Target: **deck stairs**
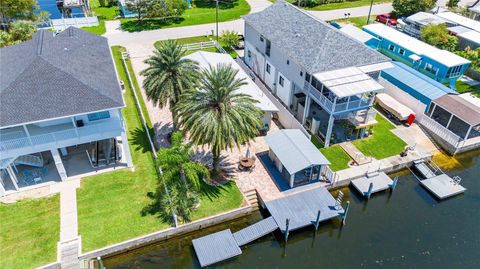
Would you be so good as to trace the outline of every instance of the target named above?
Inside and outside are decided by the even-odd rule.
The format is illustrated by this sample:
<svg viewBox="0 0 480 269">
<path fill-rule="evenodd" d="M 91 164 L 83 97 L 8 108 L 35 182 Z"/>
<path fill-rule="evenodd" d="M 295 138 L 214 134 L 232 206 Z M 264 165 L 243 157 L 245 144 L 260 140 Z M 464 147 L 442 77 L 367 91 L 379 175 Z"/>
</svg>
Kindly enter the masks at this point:
<svg viewBox="0 0 480 269">
<path fill-rule="evenodd" d="M 44 161 L 42 156 L 34 155 L 23 155 L 18 157 L 17 157 L 14 162 L 15 165 L 25 165 L 35 167 L 43 167 L 44 165 Z"/>
<path fill-rule="evenodd" d="M 244 194 L 246 199 L 250 204 L 252 209 L 255 210 L 259 209 L 260 205 L 259 204 L 257 191 L 254 189 L 247 191 Z"/>
</svg>

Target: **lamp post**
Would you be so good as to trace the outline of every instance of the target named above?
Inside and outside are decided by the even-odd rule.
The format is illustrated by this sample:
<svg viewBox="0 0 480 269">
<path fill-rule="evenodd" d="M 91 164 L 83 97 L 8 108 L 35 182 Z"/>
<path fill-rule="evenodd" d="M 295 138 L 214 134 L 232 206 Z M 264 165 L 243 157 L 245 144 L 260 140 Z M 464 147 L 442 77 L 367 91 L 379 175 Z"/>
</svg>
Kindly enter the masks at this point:
<svg viewBox="0 0 480 269">
<path fill-rule="evenodd" d="M 373 0 L 371 0 L 369 11 L 367 19 L 367 26 L 369 24 L 371 13 L 373 6 Z"/>
</svg>

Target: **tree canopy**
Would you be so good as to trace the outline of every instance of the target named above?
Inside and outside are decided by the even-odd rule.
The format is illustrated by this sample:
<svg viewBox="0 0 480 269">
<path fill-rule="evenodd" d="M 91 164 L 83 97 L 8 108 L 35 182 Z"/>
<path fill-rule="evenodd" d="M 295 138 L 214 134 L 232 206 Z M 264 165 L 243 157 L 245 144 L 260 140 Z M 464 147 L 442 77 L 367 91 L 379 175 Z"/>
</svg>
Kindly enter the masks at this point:
<svg viewBox="0 0 480 269">
<path fill-rule="evenodd" d="M 458 42 L 458 38 L 449 34 L 448 30 L 445 24 L 441 24 L 437 25 L 429 24 L 421 29 L 420 37 L 422 41 L 423 41 L 438 48 L 454 52 Z"/>
<path fill-rule="evenodd" d="M 421 11 L 425 11 L 433 8 L 436 4 L 437 0 L 393 0 L 393 1 L 392 5 L 397 16 L 408 16 Z"/>
</svg>

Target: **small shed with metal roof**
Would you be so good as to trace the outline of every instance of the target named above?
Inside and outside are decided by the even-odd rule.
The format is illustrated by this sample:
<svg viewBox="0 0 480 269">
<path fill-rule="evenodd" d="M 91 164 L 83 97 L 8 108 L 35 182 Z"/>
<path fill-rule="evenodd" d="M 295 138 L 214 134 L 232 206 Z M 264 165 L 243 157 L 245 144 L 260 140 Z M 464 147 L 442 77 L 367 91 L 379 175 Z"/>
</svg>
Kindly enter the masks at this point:
<svg viewBox="0 0 480 269">
<path fill-rule="evenodd" d="M 283 178 L 288 182 L 291 188 L 311 182 L 319 180 L 322 166 L 326 166 L 331 163 L 326 158 L 300 130 L 296 129 L 284 129 L 270 134 L 265 137 L 266 142 L 270 148 L 269 153 L 269 157 L 281 173 Z"/>
<path fill-rule="evenodd" d="M 431 78 L 400 62 L 391 62 L 395 66 L 392 68 L 383 70 L 380 75 L 384 79 L 416 99 L 426 105 L 426 111 L 432 102 L 432 101 L 447 94 L 458 94 L 456 91 Z"/>
</svg>

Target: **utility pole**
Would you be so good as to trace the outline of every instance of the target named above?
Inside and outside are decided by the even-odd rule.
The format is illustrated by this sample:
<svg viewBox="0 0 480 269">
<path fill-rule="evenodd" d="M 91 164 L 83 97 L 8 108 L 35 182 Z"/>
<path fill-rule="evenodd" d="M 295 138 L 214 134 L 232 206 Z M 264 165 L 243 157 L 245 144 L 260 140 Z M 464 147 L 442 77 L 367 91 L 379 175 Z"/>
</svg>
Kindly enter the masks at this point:
<svg viewBox="0 0 480 269">
<path fill-rule="evenodd" d="M 218 27 L 218 14 L 219 4 L 219 0 L 216 0 L 216 37 L 217 45 L 219 40 Z"/>
<path fill-rule="evenodd" d="M 367 26 L 369 23 L 371 14 L 373 5 L 373 0 L 371 0 L 369 11 L 367 19 Z"/>
</svg>

